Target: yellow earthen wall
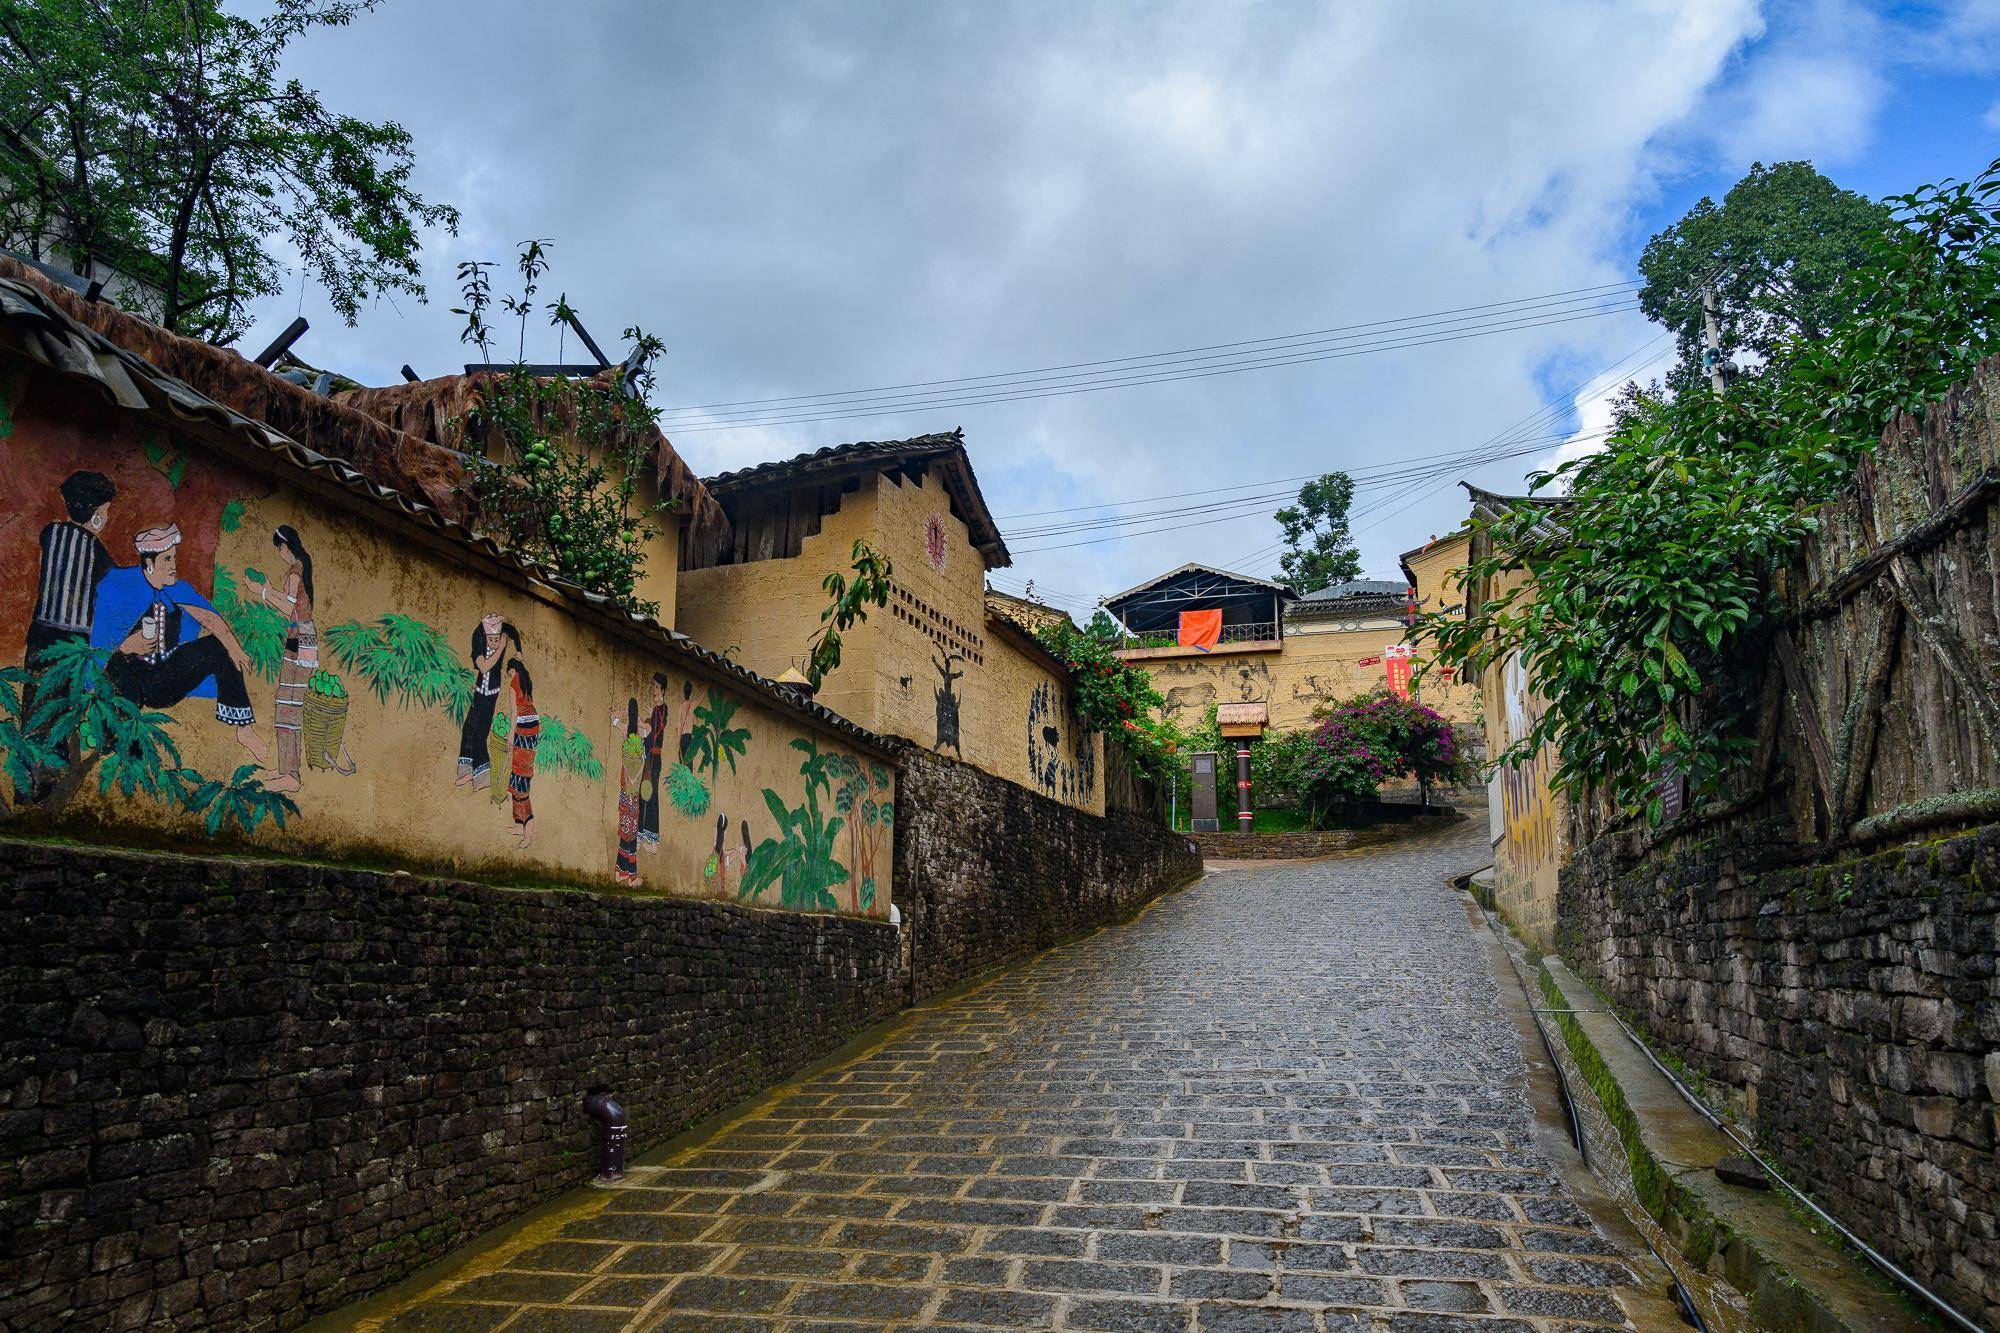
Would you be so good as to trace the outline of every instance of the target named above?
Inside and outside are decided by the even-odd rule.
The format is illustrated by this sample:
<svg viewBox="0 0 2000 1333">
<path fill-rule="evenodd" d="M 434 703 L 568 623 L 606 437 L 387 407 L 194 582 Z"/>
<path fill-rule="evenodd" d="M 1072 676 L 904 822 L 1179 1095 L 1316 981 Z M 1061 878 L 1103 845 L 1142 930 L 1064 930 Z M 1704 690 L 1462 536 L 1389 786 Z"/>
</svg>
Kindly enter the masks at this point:
<svg viewBox="0 0 2000 1333">
<path fill-rule="evenodd" d="M 1138 659 L 1133 663 L 1146 669 L 1167 702 L 1165 715 L 1185 725 L 1198 723 L 1209 703 L 1265 701 L 1274 730 L 1294 730 L 1310 724 L 1313 710 L 1322 703 L 1334 702 L 1386 687 L 1386 674 L 1380 659 L 1386 647 L 1404 641 L 1403 626 L 1387 622 L 1376 628 L 1318 631 L 1288 627 L 1281 650 L 1231 651 L 1224 647 L 1210 654 Z M 1470 724 L 1479 721 L 1478 690 L 1466 685 L 1426 681 L 1419 684 L 1422 701 L 1454 723 Z"/>
<path fill-rule="evenodd" d="M 681 575 L 679 627 L 699 641 L 726 650 L 750 669 L 773 675 L 802 663 L 828 597 L 819 586 L 826 573 L 849 567 L 854 540 L 862 538 L 891 560 L 894 589 L 888 606 L 869 609 L 868 619 L 844 635 L 842 661 L 816 697 L 829 708 L 873 730 L 898 735 L 1092 813 L 1102 813 L 1101 738 L 1080 736 L 1071 720 L 1063 678 L 992 632 L 987 623 L 983 562 L 934 473 L 920 483 L 871 477 L 803 542 L 800 556 L 690 571 Z M 935 548 L 926 534 L 943 536 Z"/>
<path fill-rule="evenodd" d="M 0 661 L 19 664 L 39 570 L 38 533 L 64 516 L 57 486 L 79 467 L 105 472 L 118 488 L 102 537 L 117 565 L 136 565 L 135 533 L 171 521 L 183 530 L 179 575 L 223 611 L 247 646 L 264 641 L 266 670 L 245 672 L 258 738 L 276 764 L 275 701 L 282 622 L 263 604 L 259 587 L 282 589 L 288 563 L 271 538 L 277 524 L 294 526 L 313 560 L 320 667 L 338 676 L 348 695 L 341 743 L 354 771 L 304 765 L 286 826 L 263 825 L 251 838 L 259 846 L 333 858 L 375 860 L 499 878 L 613 884 L 621 833 L 621 775 L 637 793 L 644 763 L 625 768 L 620 740 L 628 698 L 637 698 L 642 729 L 653 713 L 656 670 L 667 676 L 663 777 L 672 776 L 685 735 L 725 737 L 714 769 L 690 773 L 658 803 L 658 845 L 637 850 L 637 873 L 644 890 L 738 901 L 749 847 L 784 841 L 770 802 L 831 821 L 841 786 L 861 787 L 854 807 L 893 808 L 894 771 L 832 733 L 664 650 L 658 653 L 575 617 L 563 604 L 481 574 L 453 548 L 440 549 L 392 531 L 379 514 L 298 490 L 278 475 L 245 468 L 51 378 L 34 379 L 14 406 L 3 498 L 15 521 L 0 528 L 10 583 L 0 633 Z M 487 791 L 458 783 L 462 725 L 429 683 L 469 675 L 473 628 L 490 611 L 519 629 L 542 728 L 529 795 L 533 817 L 524 844 L 506 793 L 511 749 L 485 746 L 496 761 Z M 748 901 L 885 916 L 890 899 L 891 844 L 885 823 L 845 825 L 813 867 L 833 882 L 825 894 L 772 887 Z M 144 796 L 97 795 L 94 783 L 60 809 L 30 816 L 45 825 L 83 825 L 192 850 L 209 841 L 198 820 Z M 210 777 L 226 777 L 252 757 L 209 699 L 190 698 L 163 706 L 183 763 Z M 437 653 L 428 677 L 396 667 L 373 689 L 355 642 L 383 629 Z M 803 770 L 817 757 L 828 779 L 809 788 Z M 512 696 L 503 671 L 499 713 L 510 718 Z M 281 785 L 286 779 L 265 767 L 260 780 Z"/>
<path fill-rule="evenodd" d="M 1546 746 L 1520 767 L 1495 766 L 1489 779 L 1489 810 L 1494 840 L 1496 905 L 1519 932 L 1542 948 L 1554 947 L 1558 873 L 1566 855 L 1564 830 L 1568 824 L 1561 797 L 1548 788 L 1553 759 Z M 1483 716 L 1489 760 L 1496 759 L 1533 725 L 1544 704 L 1529 688 L 1517 654 L 1487 669 L 1482 680 Z M 1524 581 L 1527 575 L 1513 571 L 1498 578 L 1489 596 L 1497 596 Z"/>
</svg>

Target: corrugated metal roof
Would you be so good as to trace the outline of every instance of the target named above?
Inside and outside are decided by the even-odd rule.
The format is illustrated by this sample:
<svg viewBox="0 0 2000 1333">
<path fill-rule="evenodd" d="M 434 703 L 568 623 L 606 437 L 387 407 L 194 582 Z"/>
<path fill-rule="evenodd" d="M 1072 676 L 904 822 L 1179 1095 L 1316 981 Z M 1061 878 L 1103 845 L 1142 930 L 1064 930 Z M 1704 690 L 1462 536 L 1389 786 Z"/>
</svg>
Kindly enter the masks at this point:
<svg viewBox="0 0 2000 1333">
<path fill-rule="evenodd" d="M 1359 597 L 1406 596 L 1409 586 L 1399 581 L 1371 579 L 1358 579 L 1330 585 L 1300 598 L 1300 602 L 1327 602 Z"/>
</svg>

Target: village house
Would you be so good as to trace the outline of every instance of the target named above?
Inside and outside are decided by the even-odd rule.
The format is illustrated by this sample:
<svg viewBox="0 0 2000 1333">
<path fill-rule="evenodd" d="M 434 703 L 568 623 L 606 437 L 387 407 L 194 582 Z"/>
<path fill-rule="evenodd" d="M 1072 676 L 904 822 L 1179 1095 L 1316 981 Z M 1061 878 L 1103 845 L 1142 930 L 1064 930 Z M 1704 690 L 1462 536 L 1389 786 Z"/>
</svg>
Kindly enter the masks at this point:
<svg viewBox="0 0 2000 1333">
<path fill-rule="evenodd" d="M 1104 739 L 1075 725 L 1068 672 L 1015 618 L 990 607 L 984 577 L 1012 560 L 982 495 L 959 431 L 898 441 L 854 443 L 710 477 L 704 484 L 726 513 L 729 526 L 693 534 L 683 545 L 678 627 L 759 673 L 778 678 L 802 670 L 828 598 L 820 585 L 829 573 L 848 571 L 855 542 L 862 541 L 892 562 L 890 601 L 843 635 L 841 662 L 816 692 L 818 701 L 875 732 L 902 737 L 1090 813 L 1104 812 Z"/>
<path fill-rule="evenodd" d="M 1163 716 L 1185 725 L 1199 723 L 1210 705 L 1260 704 L 1267 727 L 1285 732 L 1308 726 L 1317 707 L 1409 680 L 1416 696 L 1458 727 L 1475 727 L 1481 717 L 1478 687 L 1431 673 L 1402 678 L 1394 668 L 1399 652 L 1407 653 L 1408 622 L 1413 610 L 1464 612 L 1458 572 L 1464 566 L 1467 538 L 1462 531 L 1435 540 L 1402 556 L 1406 582 L 1358 580 L 1336 584 L 1301 597 L 1278 583 L 1199 564 L 1187 564 L 1106 599 L 1106 608 L 1131 632 L 1119 657 L 1147 671 L 1165 701 Z M 1184 612 L 1219 612 L 1213 643 L 1182 633 Z M 1410 653 L 1408 664 L 1421 667 L 1421 659 Z"/>
</svg>

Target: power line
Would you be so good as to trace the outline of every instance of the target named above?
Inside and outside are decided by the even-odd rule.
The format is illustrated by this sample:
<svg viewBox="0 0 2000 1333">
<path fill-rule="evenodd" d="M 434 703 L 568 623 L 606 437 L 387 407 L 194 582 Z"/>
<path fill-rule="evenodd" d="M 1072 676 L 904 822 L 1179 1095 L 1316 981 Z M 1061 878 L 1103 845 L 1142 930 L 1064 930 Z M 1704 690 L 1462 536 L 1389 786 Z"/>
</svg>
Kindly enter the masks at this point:
<svg viewBox="0 0 2000 1333">
<path fill-rule="evenodd" d="M 1540 328 L 1623 313 L 1636 307 L 1627 301 L 1616 305 L 1546 318 L 1519 321 L 1463 331 L 1287 357 L 1261 358 L 1214 368 L 1113 379 L 1078 385 L 1049 387 L 1020 393 L 998 393 L 938 401 L 930 401 L 863 411 L 838 411 L 691 426 L 665 427 L 677 435 L 832 420 L 901 415 L 910 412 L 1100 392 L 1109 389 L 1200 379 L 1277 367 L 1313 363 L 1466 340 L 1506 332 Z"/>
<path fill-rule="evenodd" d="M 1299 333 L 1189 347 L 1150 354 L 1067 363 L 1019 371 L 911 382 L 869 388 L 745 400 L 736 400 L 663 409 L 665 415 L 715 411 L 722 409 L 804 403 L 951 385 L 969 384 L 1104 366 L 1151 361 L 1162 358 L 1256 346 L 1459 315 L 1470 312 L 1551 301 L 1557 298 L 1638 287 L 1636 280 L 1568 289 L 1510 300 L 1450 308 L 1392 319 L 1336 326 Z"/>
<path fill-rule="evenodd" d="M 1021 555 L 1099 544 L 1136 537 L 1184 530 L 1253 516 L 1258 510 L 1248 509 L 1243 511 L 1217 515 L 1188 522 L 1130 532 L 1117 533 L 1085 540 L 1051 545 L 1026 547 L 1014 553 Z M 1525 447 L 1504 453 L 1484 455 L 1491 461 L 1520 456 L 1546 449 L 1546 442 L 1539 441 Z M 1459 465 L 1455 463 L 1443 467 L 1427 470 L 1426 476 L 1453 469 Z M 1394 484 L 1395 479 L 1386 479 L 1382 484 Z M 1153 515 L 1157 519 L 1165 515 Z"/>
<path fill-rule="evenodd" d="M 1129 514 L 1102 515 L 1004 532 L 1008 541 L 1031 540 L 1069 533 L 1140 524 L 1166 518 L 1213 512 L 1218 518 L 1258 512 L 1275 503 L 1287 503 L 1296 499 L 1296 491 L 1285 489 L 1193 504 L 1145 510 Z M 1438 465 L 1427 465 L 1419 458 L 1401 464 L 1381 465 L 1371 469 L 1357 469 L 1347 473 L 1359 493 L 1415 478 L 1434 476 Z M 1510 442 L 1525 445 L 1543 444 L 1568 439 L 1569 431 L 1543 437 L 1525 438 Z M 1464 452 L 1433 456 L 1445 458 L 1444 467 L 1453 469 L 1469 459 Z"/>
</svg>

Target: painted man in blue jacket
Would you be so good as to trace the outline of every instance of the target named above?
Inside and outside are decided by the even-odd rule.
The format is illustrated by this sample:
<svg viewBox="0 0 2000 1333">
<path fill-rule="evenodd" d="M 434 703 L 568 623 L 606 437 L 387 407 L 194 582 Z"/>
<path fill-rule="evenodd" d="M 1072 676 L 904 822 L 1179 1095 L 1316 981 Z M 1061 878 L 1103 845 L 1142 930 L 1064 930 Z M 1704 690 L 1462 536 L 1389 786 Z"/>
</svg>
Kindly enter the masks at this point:
<svg viewBox="0 0 2000 1333">
<path fill-rule="evenodd" d="M 171 524 L 142 531 L 134 540 L 140 564 L 111 571 L 99 586 L 92 632 L 92 645 L 112 652 L 105 670 L 113 686 L 125 697 L 148 708 L 164 708 L 190 697 L 215 698 L 217 721 L 235 730 L 238 741 L 262 767 L 268 760 L 268 746 L 258 729 L 244 680 L 250 661 L 227 622 L 192 585 L 178 578 L 177 549 L 182 539 L 178 527 Z"/>
</svg>

